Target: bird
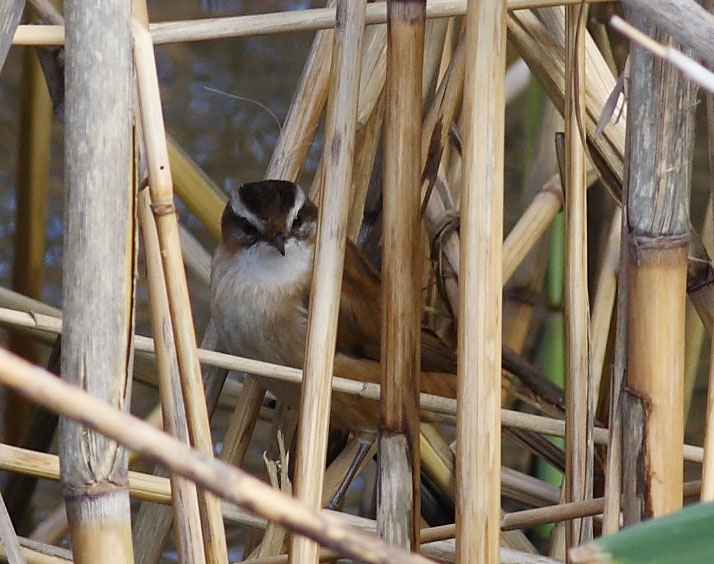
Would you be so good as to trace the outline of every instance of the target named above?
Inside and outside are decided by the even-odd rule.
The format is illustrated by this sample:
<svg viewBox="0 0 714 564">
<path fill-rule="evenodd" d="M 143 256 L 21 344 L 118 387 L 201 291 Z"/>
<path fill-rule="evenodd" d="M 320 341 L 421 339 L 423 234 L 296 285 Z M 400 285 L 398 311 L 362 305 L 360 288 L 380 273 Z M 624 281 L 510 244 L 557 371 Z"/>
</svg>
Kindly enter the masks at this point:
<svg viewBox="0 0 714 564">
<path fill-rule="evenodd" d="M 318 210 L 297 183 L 285 180 L 267 179 L 242 184 L 232 190 L 221 218 L 221 239 L 212 258 L 210 287 L 211 299 L 211 318 L 224 352 L 263 361 L 303 368 L 310 290 L 317 232 Z M 343 278 L 340 298 L 334 370 L 336 376 L 378 383 L 380 378 L 381 286 L 380 276 L 357 246 L 348 240 L 346 245 Z M 456 354 L 435 335 L 423 327 L 421 346 L 421 391 L 449 397 L 456 396 Z M 332 414 L 349 426 L 376 427 L 379 418 L 377 405 L 367 409 L 357 404 L 357 397 L 332 398 L 342 403 Z M 267 380 L 262 383 L 282 400 L 294 403 L 299 396 L 289 385 Z"/>
<path fill-rule="evenodd" d="M 210 282 L 211 323 L 218 339 L 217 346 L 222 352 L 297 368 L 303 368 L 310 292 L 317 234 L 318 209 L 296 182 L 277 179 L 267 179 L 240 185 L 232 190 L 221 218 L 221 238 L 212 259 Z M 334 375 L 366 382 L 380 383 L 380 346 L 382 297 L 380 275 L 356 245 L 347 239 L 340 299 L 334 366 Z M 428 328 L 422 326 L 419 387 L 422 392 L 456 399 L 456 353 Z M 379 402 L 335 391 L 332 395 L 332 425 L 350 430 L 358 437 L 372 436 L 380 423 Z M 564 403 L 563 393 L 516 353 L 503 347 L 503 367 L 516 375 L 539 396 L 559 406 Z M 297 407 L 301 395 L 294 385 L 267 378 L 259 378 L 263 385 L 285 404 Z M 368 444 L 359 452 L 329 504 L 335 506 L 369 450 Z"/>
</svg>

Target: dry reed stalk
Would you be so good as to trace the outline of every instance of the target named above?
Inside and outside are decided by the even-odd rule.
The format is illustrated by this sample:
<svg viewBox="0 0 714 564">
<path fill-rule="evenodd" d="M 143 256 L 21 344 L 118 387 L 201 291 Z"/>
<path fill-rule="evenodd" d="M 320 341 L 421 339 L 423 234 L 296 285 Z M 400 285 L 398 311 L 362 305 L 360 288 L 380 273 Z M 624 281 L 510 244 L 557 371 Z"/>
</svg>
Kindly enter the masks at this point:
<svg viewBox="0 0 714 564">
<path fill-rule="evenodd" d="M 70 385 L 0 348 L 0 382 L 4 385 L 23 392 L 30 399 L 55 410 L 61 415 L 70 419 L 83 421 L 87 426 L 125 444 L 129 448 L 158 461 L 172 471 L 179 473 L 218 495 L 261 516 L 284 526 L 292 532 L 307 536 L 349 556 L 365 562 L 417 564 L 431 561 L 391 545 L 354 527 L 345 525 L 338 517 L 315 510 L 219 460 L 204 455 L 188 447 L 179 441 L 129 415 L 109 406 L 76 387 Z"/>
<path fill-rule="evenodd" d="M 604 368 L 606 351 L 614 308 L 617 289 L 617 277 L 619 265 L 619 257 L 621 245 L 622 213 L 621 207 L 617 207 L 613 214 L 610 230 L 603 255 L 597 282 L 590 326 L 591 337 L 591 371 L 593 375 L 593 405 L 597 406 L 600 392 L 600 386 Z"/>
<path fill-rule="evenodd" d="M 9 564 L 27 564 L 22 552 L 21 547 L 12 522 L 3 498 L 0 495 L 0 542 L 2 546 Z"/>
<path fill-rule="evenodd" d="M 13 292 L 5 288 L 0 288 L 0 307 L 7 319 L 4 323 L 1 319 L 0 325 L 13 331 L 23 331 L 31 335 L 33 339 L 48 345 L 53 345 L 55 341 L 54 334 L 61 334 L 61 323 L 59 319 L 61 312 L 57 309 L 44 303 Z M 155 368 L 152 355 L 139 351 L 134 358 L 134 378 L 144 382 L 151 382 L 154 377 Z M 45 326 L 45 320 L 49 323 L 43 331 L 38 328 Z"/>
<path fill-rule="evenodd" d="M 465 44 L 462 33 L 461 37 L 435 94 L 431 105 L 424 119 L 421 140 L 422 175 L 421 190 L 423 205 L 422 213 L 431 245 L 432 260 L 438 255 L 438 267 L 437 274 L 442 282 L 449 308 L 453 316 L 454 322 L 458 322 L 458 282 L 460 244 L 456 221 L 455 206 L 451 197 L 451 190 L 440 162 L 444 162 L 444 149 L 450 145 L 448 141 L 449 125 L 453 120 L 463 93 L 463 80 L 465 69 Z M 453 271 L 454 276 L 444 276 L 449 270 Z M 444 258 L 448 263 L 447 267 L 441 262 Z"/>
<path fill-rule="evenodd" d="M 128 409 L 130 389 L 131 339 L 133 320 L 133 255 L 134 235 L 130 156 L 131 45 L 130 6 L 125 2 L 104 0 L 88 11 L 81 1 L 67 2 L 65 177 L 68 193 L 65 211 L 63 293 L 65 325 L 62 352 L 62 373 L 65 379 L 84 387 L 111 404 Z M 59 450 L 62 461 L 62 481 L 75 563 L 94 562 L 97 554 L 106 555 L 107 562 L 133 562 L 126 454 L 119 445 L 75 422 L 60 422 Z M 111 58 L 112 66 L 101 63 Z"/>
<path fill-rule="evenodd" d="M 22 80 L 23 94 L 20 105 L 19 147 L 17 165 L 14 254 L 12 269 L 12 287 L 21 294 L 33 298 L 40 298 L 44 277 L 46 215 L 52 118 L 52 105 L 36 53 L 29 48 L 23 51 Z M 6 442 L 39 450 L 47 450 L 56 431 L 58 421 L 55 415 L 41 408 L 31 406 L 24 399 L 9 392 L 5 400 L 4 421 L 4 434 Z M 13 476 L 3 485 L 3 493 L 11 519 L 20 527 L 27 521 L 31 498 L 34 494 L 36 481 Z M 7 336 L 8 349 L 36 364 L 40 352 L 39 343 L 32 334 L 13 332 Z M 56 341 L 51 343 L 52 351 L 60 352 Z M 35 16 L 34 11 L 28 11 L 28 19 Z"/>
<path fill-rule="evenodd" d="M 705 502 L 714 501 L 714 361 L 714 352 L 710 353 L 710 363 L 708 383 L 705 422 L 704 451 L 704 458 L 701 473 L 702 487 L 700 501 Z M 714 346 L 711 350 L 714 351 Z"/>
<path fill-rule="evenodd" d="M 57 318 L 61 317 L 61 310 L 53 306 L 47 304 L 36 299 L 31 298 L 0 286 L 0 306 L 4 309 L 13 310 L 30 314 L 36 314 L 42 316 L 47 316 Z"/>
<path fill-rule="evenodd" d="M 439 18 L 426 21 L 425 25 L 422 87 L 421 94 L 424 105 L 432 98 L 439 84 L 440 74 L 442 67 L 442 57 L 445 52 L 445 44 L 451 18 Z M 444 63 L 445 65 L 450 61 L 447 59 Z"/>
<path fill-rule="evenodd" d="M 439 489 L 451 499 L 455 498 L 456 484 L 454 476 L 455 460 L 454 452 L 447 444 L 433 425 L 422 423 L 421 430 L 422 470 Z M 515 500 L 524 504 L 538 507 L 540 506 L 557 504 L 560 500 L 560 489 L 537 479 L 503 466 L 501 470 L 501 497 Z"/>
<path fill-rule="evenodd" d="M 348 485 L 344 478 L 357 476 L 372 459 L 377 449 L 374 433 L 367 431 L 360 431 L 350 439 L 347 445 L 330 464 L 325 472 L 322 505 L 335 510 L 335 502 L 342 502 Z M 353 469 L 354 461 L 360 459 L 360 465 Z"/>
<path fill-rule="evenodd" d="M 15 1 L 5 2 L 0 8 L 0 70 L 4 65 L 5 61 L 22 16 L 25 2 L 21 0 L 13 0 Z"/>
<path fill-rule="evenodd" d="M 7 445 L 0 444 L 0 469 L 56 481 L 59 477 L 59 458 L 55 455 L 36 452 Z M 129 471 L 129 487 L 133 498 L 152 502 L 156 504 L 170 504 L 172 500 L 172 490 L 168 479 L 155 475 Z M 225 518 L 235 523 L 265 528 L 267 524 L 265 520 L 254 516 L 225 501 L 221 507 Z M 336 516 L 365 530 L 376 531 L 376 525 L 374 521 L 334 512 Z M 62 514 L 65 511 L 62 505 Z"/>
<path fill-rule="evenodd" d="M 536 243 L 551 224 L 563 205 L 563 192 L 559 176 L 555 175 L 547 181 L 521 216 L 516 224 L 504 240 L 503 247 L 503 284 L 505 285 Z"/>
<path fill-rule="evenodd" d="M 564 53 L 565 31 L 563 25 L 562 9 L 553 8 L 539 11 L 538 16 L 528 11 L 511 12 L 508 21 L 509 38 L 545 90 L 551 100 L 562 114 L 564 107 L 565 76 Z M 585 34 L 585 63 L 587 88 L 585 92 L 585 110 L 583 114 L 583 120 L 591 147 L 601 158 L 617 178 L 622 179 L 625 130 L 623 119 L 609 123 L 600 136 L 594 136 L 601 113 L 608 97 L 615 86 L 615 80 L 602 56 L 589 34 Z"/>
<path fill-rule="evenodd" d="M 530 485 L 530 494 L 542 511 L 523 510 L 505 514 L 501 519 L 502 527 L 508 529 L 530 526 L 539 523 L 548 523 L 555 513 L 557 519 L 566 519 L 573 515 L 578 516 L 584 515 L 583 508 L 586 512 L 590 502 L 579 502 L 557 506 L 558 492 L 548 491 L 546 485 L 531 477 L 519 474 L 505 467 L 502 471 L 504 478 L 504 487 L 519 488 L 518 482 L 525 480 L 536 483 Z M 0 467 L 7 470 L 23 473 L 57 481 L 59 475 L 59 462 L 57 456 L 29 451 L 6 445 L 0 445 Z M 171 503 L 171 491 L 168 479 L 130 471 L 129 481 L 133 497 L 162 504 Z M 233 522 L 265 528 L 266 521 L 248 514 L 225 502 L 223 508 L 225 517 Z M 429 542 L 454 536 L 454 525 L 420 529 L 420 543 Z M 328 512 L 340 519 L 364 530 L 374 532 L 377 524 L 370 520 L 336 512 Z M 699 493 L 699 482 L 685 483 L 685 495 L 690 497 Z M 450 471 L 443 475 L 448 478 Z"/>
<path fill-rule="evenodd" d="M 414 376 L 420 369 L 421 311 L 421 261 L 420 190 L 421 168 L 420 164 L 422 87 L 426 1 L 388 0 L 388 17 L 386 107 L 384 141 L 383 238 L 381 359 L 382 373 L 381 424 L 378 431 L 379 456 L 378 461 L 377 516 L 379 534 L 390 542 L 409 548 L 418 546 L 418 531 L 420 520 L 419 423 L 419 383 Z"/>
<path fill-rule="evenodd" d="M 335 9 L 319 8 L 310 10 L 290 11 L 255 15 L 155 23 L 150 26 L 153 42 L 159 44 L 192 41 L 288 32 L 325 30 L 333 28 L 335 21 Z M 12 39 L 12 45 L 37 46 L 52 46 L 63 45 L 65 40 L 64 27 L 59 25 L 19 25 Z M 466 7 L 465 0 L 432 0 L 427 7 L 427 19 L 442 18 L 465 15 Z M 512 0 L 508 2 L 508 10 L 532 9 L 551 6 L 579 4 L 581 0 Z M 378 2 L 368 6 L 367 24 L 387 23 L 385 2 Z M 611 0 L 592 0 L 588 3 L 607 2 Z"/>
<path fill-rule="evenodd" d="M 672 453 L 679 451 L 683 435 L 683 375 L 685 302 L 688 241 L 690 230 L 688 216 L 693 130 L 693 91 L 676 71 L 632 43 L 631 52 L 630 106 L 628 116 L 629 169 L 628 180 L 627 223 L 629 227 L 627 388 L 624 397 L 624 514 L 626 525 L 648 516 L 659 516 L 682 507 L 682 461 Z M 632 13 L 632 21 L 641 28 L 654 31 L 644 14 Z"/>
<path fill-rule="evenodd" d="M 27 564 L 73 564 L 72 555 L 70 550 L 65 549 L 30 541 L 27 539 L 20 538 L 20 551 L 23 558 L 23 562 L 27 562 Z M 7 552 L 4 546 L 0 546 L 0 557 L 4 560 L 8 558 Z"/>
<path fill-rule="evenodd" d="M 215 184 L 172 138 L 168 137 L 167 145 L 173 183 L 176 194 L 185 204 L 216 240 L 220 239 L 220 218 L 227 199 L 225 195 Z"/>
<path fill-rule="evenodd" d="M 183 41 L 192 41 L 260 34 L 297 31 L 312 31 L 320 29 L 333 28 L 335 24 L 335 9 L 317 9 L 227 18 L 205 19 L 181 22 L 170 22 L 154 24 L 152 34 L 156 43 Z M 427 7 L 427 18 L 440 18 L 465 15 L 467 3 L 463 0 L 432 0 Z M 566 4 L 578 4 L 580 0 L 511 0 L 507 6 L 508 10 L 534 8 Z M 385 23 L 387 19 L 385 2 L 376 2 L 367 6 L 366 24 Z"/>
<path fill-rule="evenodd" d="M 65 45 L 65 29 L 64 25 L 39 25 L 33 24 L 31 25 L 18 25 L 12 41 L 12 45 L 23 46 L 45 46 L 47 47 Z"/>
<path fill-rule="evenodd" d="M 706 332 L 704 326 L 690 299 L 687 304 L 686 319 L 685 348 L 684 383 L 684 421 L 688 420 L 696 383 L 701 361 Z M 712 193 L 710 193 L 709 201 L 707 205 L 700 236 L 708 255 L 711 256 L 714 246 L 714 222 Z M 714 158 L 714 156 L 710 151 L 710 158 Z"/>
<path fill-rule="evenodd" d="M 192 444 L 204 454 L 212 455 L 213 451 L 207 408 L 196 350 L 196 342 L 188 292 L 181 256 L 168 153 L 152 44 L 147 29 L 135 20 L 133 28 L 134 44 L 134 60 L 137 78 L 142 126 L 145 142 L 151 198 L 160 245 L 181 381 Z M 206 492 L 199 492 L 199 503 L 205 543 L 206 558 L 209 563 L 227 562 L 227 552 L 224 529 L 218 499 Z"/>
<path fill-rule="evenodd" d="M 473 562 L 492 564 L 499 562 L 499 533 L 494 525 L 500 517 L 500 467 L 501 449 L 500 388 L 502 259 L 504 115 L 503 97 L 506 42 L 506 20 L 505 1 L 485 3 L 469 2 L 466 17 L 466 60 L 474 62 L 465 75 L 463 113 L 465 128 L 463 187 L 461 199 L 461 235 L 458 346 L 458 397 L 462 399 L 457 415 L 457 436 L 456 561 L 462 564 Z M 473 407 L 466 398 L 477 403 Z"/>
<path fill-rule="evenodd" d="M 433 484 L 447 499 L 454 500 L 456 491 L 455 484 L 455 455 L 433 425 L 421 423 L 420 448 L 424 446 L 424 452 L 421 452 L 421 459 L 422 469 L 429 478 L 429 482 Z M 521 531 L 514 530 L 500 532 L 500 546 L 521 549 L 527 552 L 537 553 L 533 546 Z M 517 487 L 515 480 L 508 480 L 513 492 Z M 421 543 L 428 542 L 424 540 L 425 529 L 420 530 Z M 450 537 L 454 537 L 455 525 L 451 525 Z M 502 484 L 501 495 L 505 496 L 504 484 Z M 502 475 L 508 469 L 504 468 L 500 471 Z"/>
<path fill-rule="evenodd" d="M 590 369 L 589 307 L 587 253 L 586 169 L 584 148 L 580 128 L 580 119 L 584 112 L 585 78 L 585 19 L 582 6 L 571 6 L 566 9 L 565 107 L 564 111 L 566 152 L 565 175 L 567 194 L 565 201 L 566 242 L 564 307 L 566 352 L 566 464 L 564 480 L 564 497 L 566 502 L 586 501 L 592 497 L 593 457 L 591 435 L 593 413 L 592 400 L 592 375 Z M 566 547 L 575 546 L 592 539 L 592 520 L 576 519 L 566 523 Z"/>
<path fill-rule="evenodd" d="M 301 394 L 299 428 L 294 477 L 295 496 L 310 508 L 319 508 L 322 496 L 322 481 L 325 462 L 331 399 L 331 380 L 334 361 L 338 311 L 346 240 L 346 228 L 350 197 L 348 188 L 351 180 L 359 86 L 360 57 L 364 25 L 366 2 L 338 2 L 337 18 L 331 74 L 332 80 L 326 122 L 322 211 L 318 229 L 314 263 L 313 280 L 310 291 L 304 378 Z M 319 549 L 317 545 L 304 537 L 293 535 L 290 541 L 291 561 L 309 564 L 317 561 Z"/>
<path fill-rule="evenodd" d="M 710 361 L 705 422 L 704 449 L 704 459 L 702 469 L 702 481 L 701 502 L 714 501 L 714 361 L 714 347 L 710 346 Z M 706 98 L 707 106 L 707 136 L 709 151 L 710 185 L 714 188 L 714 153 L 712 149 L 714 145 L 714 95 L 708 94 Z M 714 202 L 710 197 L 704 229 L 710 232 L 714 227 L 712 223 L 712 208 Z M 710 0 L 706 5 L 709 9 L 713 8 Z"/>
<path fill-rule="evenodd" d="M 500 561 L 504 564 L 560 564 L 560 561 L 543 557 L 543 556 L 530 554 L 515 550 L 503 548 L 500 551 Z M 438 541 L 421 545 L 421 549 L 423 553 L 427 554 L 439 562 L 454 562 L 454 558 L 455 546 L 453 541 Z M 247 561 L 251 564 L 285 564 L 289 561 L 286 556 L 275 556 Z M 320 550 L 320 562 L 332 561 L 336 556 L 336 552 L 325 549 Z"/>
<path fill-rule="evenodd" d="M 355 150 L 351 189 L 352 199 L 349 215 L 347 237 L 353 241 L 357 241 L 363 219 L 366 202 L 370 188 L 379 145 L 384 118 L 386 65 L 386 25 L 368 27 L 365 32 L 362 60 L 359 101 L 358 105 Z"/>
<path fill-rule="evenodd" d="M 327 98 L 334 37 L 332 29 L 316 33 L 304 70 L 292 101 L 290 108 L 267 170 L 266 178 L 278 178 L 297 181 L 319 123 Z M 328 6 L 334 5 L 334 0 L 329 0 Z"/>
<path fill-rule="evenodd" d="M 710 363 L 708 383 L 705 422 L 704 449 L 704 459 L 702 469 L 702 485 L 701 498 L 702 502 L 714 500 L 714 368 L 714 364 L 711 359 L 714 358 L 714 347 L 710 351 Z M 706 96 L 707 108 L 707 136 L 709 151 L 710 185 L 714 187 L 714 154 L 711 149 L 714 145 L 714 97 L 711 93 Z M 703 231 L 707 232 L 709 237 L 705 238 L 703 233 L 703 240 L 711 242 L 711 232 L 714 227 L 712 223 L 712 207 L 714 203 L 710 197 Z M 704 4 L 711 11 L 714 5 L 709 1 Z"/>
<path fill-rule="evenodd" d="M 166 286 L 161 263 L 161 256 L 158 236 L 150 206 L 150 196 L 147 190 L 141 190 L 138 200 L 138 215 L 143 235 L 147 266 L 147 274 L 151 312 L 152 329 L 155 336 L 155 351 L 162 411 L 165 430 L 170 434 L 186 444 L 190 444 L 190 440 L 183 399 L 181 393 L 180 380 L 168 301 L 165 291 Z M 173 495 L 174 520 L 177 540 L 177 548 L 180 561 L 201 563 L 206 562 L 203 547 L 203 539 L 196 485 L 177 475 L 171 475 L 171 483 Z M 151 534 L 156 537 L 155 528 Z"/>
<path fill-rule="evenodd" d="M 374 109 L 368 117 L 366 123 L 358 121 L 356 143 L 356 150 L 351 189 L 353 196 L 348 225 L 348 238 L 354 242 L 359 242 L 358 239 L 364 218 L 367 200 L 369 196 L 376 165 L 379 161 L 378 153 L 380 146 L 382 127 L 384 119 L 386 98 L 386 93 L 383 88 Z"/>
<path fill-rule="evenodd" d="M 224 441 L 224 446 L 220 454 L 220 458 L 236 466 L 241 466 L 248 448 L 253 431 L 260 411 L 265 390 L 255 378 L 247 377 L 237 401 L 229 422 Z"/>
<path fill-rule="evenodd" d="M 230 370 L 253 373 L 262 377 L 275 378 L 296 384 L 302 384 L 302 370 L 230 355 L 209 350 L 199 349 L 198 354 L 201 362 Z M 563 420 L 510 410 L 502 408 L 501 417 L 503 426 L 557 436 L 564 436 L 565 428 Z M 43 327 L 43 331 L 58 333 L 62 330 L 60 321 L 55 318 L 0 308 L 0 321 Z M 378 384 L 361 382 L 334 376 L 333 381 L 334 391 L 359 397 L 364 400 L 378 401 L 380 397 L 380 388 Z M 456 400 L 431 394 L 421 393 L 420 398 L 420 407 L 429 413 L 451 416 L 456 415 Z M 683 445 L 683 458 L 688 461 L 699 462 L 703 461 L 703 448 L 692 445 Z M 137 352 L 154 352 L 152 339 L 135 335 L 134 345 Z M 594 443 L 599 444 L 607 444 L 609 431 L 605 428 L 598 427 L 594 428 Z"/>
<path fill-rule="evenodd" d="M 509 16 L 509 38 L 544 87 L 554 104 L 562 110 L 564 97 L 563 39 L 562 19 L 557 8 L 540 11 L 540 18 L 527 11 L 512 12 Z M 625 150 L 625 108 L 620 119 L 609 123 L 600 136 L 594 136 L 602 109 L 615 86 L 615 81 L 602 55 L 587 35 L 586 42 L 586 57 L 587 81 L 585 122 L 589 143 L 609 169 L 608 186 L 615 191 L 615 197 L 620 199 L 619 188 L 623 174 L 623 157 Z M 690 241 L 689 288 L 688 295 L 707 331 L 711 334 L 714 323 L 714 278 L 708 256 L 697 237 L 693 233 Z"/>
<path fill-rule="evenodd" d="M 267 473 L 268 483 L 274 488 L 283 492 L 288 495 L 292 495 L 292 487 L 288 475 L 289 464 L 282 435 L 278 435 L 277 438 L 279 454 L 276 458 L 271 457 L 264 453 L 263 458 Z M 277 554 L 282 554 L 285 552 L 283 548 L 286 538 L 286 531 L 281 527 L 268 521 L 261 541 L 255 549 L 249 551 L 247 545 L 244 549 L 244 553 L 250 553 L 249 559 L 259 557 L 271 556 Z"/>
<path fill-rule="evenodd" d="M 503 280 L 505 292 L 504 296 L 503 333 L 504 346 L 518 352 L 524 349 L 536 310 L 535 303 L 527 297 L 537 295 L 543 290 L 547 267 L 548 238 L 542 236 L 562 206 L 563 192 L 559 175 L 555 174 L 558 168 L 556 145 L 553 141 L 557 133 L 563 129 L 563 120 L 551 102 L 543 99 L 541 117 L 537 133 L 531 142 L 535 144 L 532 161 L 526 164 L 527 177 L 522 196 L 523 201 L 532 200 L 504 240 L 503 253 Z M 518 389 L 511 374 L 503 371 L 502 400 L 504 404 L 510 400 Z M 506 85 L 509 78 L 506 72 Z"/>
<path fill-rule="evenodd" d="M 657 25 L 663 31 L 669 34 L 680 43 L 694 50 L 697 56 L 707 61 L 710 65 L 714 65 L 714 50 L 712 46 L 712 33 L 714 29 L 714 16 L 698 3 L 691 0 L 668 0 L 664 2 L 660 0 L 649 0 L 645 2 L 638 0 L 625 0 L 623 4 L 631 10 L 636 10 L 642 13 L 646 13 L 652 23 Z"/>
</svg>

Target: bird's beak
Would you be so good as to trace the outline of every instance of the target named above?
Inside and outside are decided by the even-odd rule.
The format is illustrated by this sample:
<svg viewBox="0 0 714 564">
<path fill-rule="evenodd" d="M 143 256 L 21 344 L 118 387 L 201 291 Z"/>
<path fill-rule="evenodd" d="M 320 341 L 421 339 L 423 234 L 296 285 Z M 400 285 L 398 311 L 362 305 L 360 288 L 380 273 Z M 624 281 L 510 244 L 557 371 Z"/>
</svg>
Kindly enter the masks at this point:
<svg viewBox="0 0 714 564">
<path fill-rule="evenodd" d="M 285 235 L 282 233 L 277 233 L 271 238 L 270 242 L 280 253 L 283 256 L 285 256 Z"/>
</svg>

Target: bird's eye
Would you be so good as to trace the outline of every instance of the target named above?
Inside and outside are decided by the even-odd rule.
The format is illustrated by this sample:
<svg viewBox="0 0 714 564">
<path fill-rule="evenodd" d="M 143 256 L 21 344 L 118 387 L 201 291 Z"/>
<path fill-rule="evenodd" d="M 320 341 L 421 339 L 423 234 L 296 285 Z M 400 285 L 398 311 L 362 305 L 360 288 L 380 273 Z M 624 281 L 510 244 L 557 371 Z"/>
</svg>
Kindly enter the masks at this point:
<svg viewBox="0 0 714 564">
<path fill-rule="evenodd" d="M 302 210 L 300 210 L 293 221 L 291 228 L 291 232 L 294 234 L 298 234 L 304 224 L 305 218 Z"/>
<path fill-rule="evenodd" d="M 236 222 L 239 229 L 242 233 L 245 238 L 250 239 L 256 239 L 260 234 L 259 230 L 250 222 L 246 219 L 237 215 Z"/>
</svg>

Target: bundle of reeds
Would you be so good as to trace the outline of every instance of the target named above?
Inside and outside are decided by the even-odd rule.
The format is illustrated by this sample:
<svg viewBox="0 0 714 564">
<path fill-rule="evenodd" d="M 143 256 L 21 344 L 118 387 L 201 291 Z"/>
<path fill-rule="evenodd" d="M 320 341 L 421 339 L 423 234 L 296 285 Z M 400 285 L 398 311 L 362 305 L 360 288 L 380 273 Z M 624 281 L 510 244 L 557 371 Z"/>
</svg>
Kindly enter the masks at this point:
<svg viewBox="0 0 714 564">
<path fill-rule="evenodd" d="M 711 432 L 702 448 L 683 444 L 684 423 L 704 338 L 684 308 L 687 293 L 710 335 L 712 331 L 711 213 L 700 236 L 689 214 L 696 90 L 674 67 L 635 44 L 603 25 L 618 4 L 542 0 L 331 2 L 323 9 L 151 24 L 145 1 L 100 0 L 92 10 L 79 0 L 65 2 L 66 19 L 46 0 L 30 2 L 51 25 L 19 25 L 23 2 L 7 2 L 0 10 L 0 62 L 11 45 L 64 46 L 63 56 L 45 57 L 43 69 L 65 121 L 66 204 L 63 311 L 6 290 L 0 291 L 0 321 L 12 334 L 9 346 L 31 357 L 27 343 L 53 344 L 62 380 L 0 348 L 0 383 L 38 407 L 6 405 L 7 444 L 0 444 L 0 467 L 9 472 L 0 501 L 0 541 L 9 562 L 159 562 L 170 540 L 181 562 L 227 562 L 237 546 L 247 562 L 308 562 L 346 558 L 367 562 L 542 562 L 568 559 L 567 550 L 641 520 L 677 511 L 685 496 L 698 496 L 700 483 L 684 483 L 684 461 L 702 464 L 702 498 L 713 497 Z M 324 115 L 324 153 L 308 194 L 320 207 L 303 369 L 224 354 L 213 324 L 197 347 L 186 268 L 207 284 L 208 254 L 177 221 L 177 196 L 217 240 L 226 197 L 165 131 L 153 45 L 299 30 L 317 31 L 265 177 L 297 181 Z M 16 261 L 15 289 L 37 299 L 41 289 L 43 208 L 40 154 L 46 147 L 49 101 L 40 99 L 39 69 L 26 84 L 31 105 L 23 130 L 27 167 L 18 208 L 18 236 L 31 245 Z M 335 352 L 345 248 L 355 242 L 381 275 L 381 354 L 369 367 Z M 708 84 L 678 50 L 677 41 L 712 64 L 706 34 L 688 34 L 684 18 L 714 34 L 714 17 L 690 0 L 627 2 L 626 20 L 667 47 L 661 50 L 699 84 Z M 38 479 L 60 480 L 64 502 L 36 531 L 34 540 L 22 538 Z M 153 339 L 134 335 L 138 254 L 145 258 Z M 160 401 L 147 425 L 128 414 L 133 381 L 157 388 Z M 453 373 L 421 371 L 419 361 L 434 342 L 456 353 Z M 630 556 L 614 541 L 572 552 L 572 560 Z M 515 190 L 504 176 L 508 148 L 521 162 L 524 191 Z M 531 150 L 522 152 L 506 133 L 506 114 L 531 125 L 519 129 Z M 127 450 L 159 463 L 155 473 L 129 472 Z M 213 414 L 230 410 L 218 457 L 212 436 L 219 424 Z M 361 498 L 360 517 L 342 511 L 347 487 Z M 269 394 L 276 382 L 294 385 L 296 401 Z M 257 470 L 248 452 L 251 445 L 267 452 L 265 468 Z M 511 93 L 508 77 L 530 70 L 519 91 Z M 534 109 L 524 117 L 509 102 L 527 98 Z M 549 461 L 560 472 L 534 471 L 533 461 Z M 57 455 L 49 453 L 58 421 L 60 414 Z M 68 531 L 72 552 L 56 547 Z M 552 313 L 538 318 L 538 304 L 546 302 Z M 245 373 L 239 380 L 226 379 L 227 370 Z M 360 381 L 343 377 L 362 369 Z"/>
</svg>

